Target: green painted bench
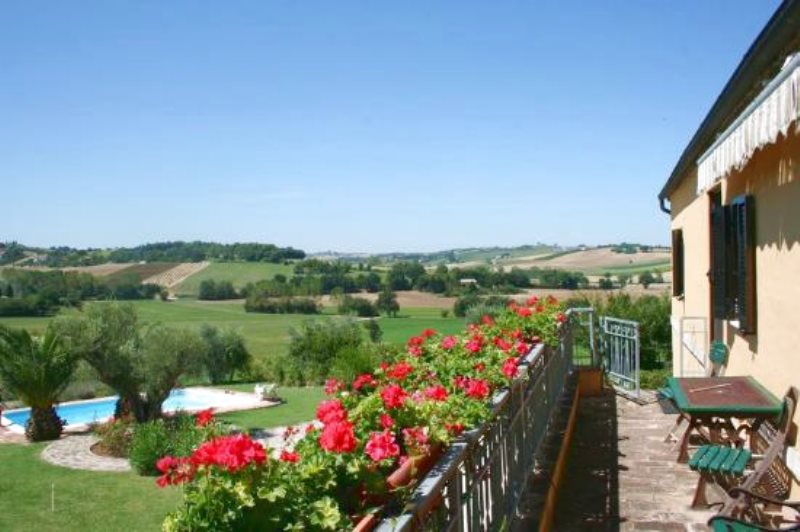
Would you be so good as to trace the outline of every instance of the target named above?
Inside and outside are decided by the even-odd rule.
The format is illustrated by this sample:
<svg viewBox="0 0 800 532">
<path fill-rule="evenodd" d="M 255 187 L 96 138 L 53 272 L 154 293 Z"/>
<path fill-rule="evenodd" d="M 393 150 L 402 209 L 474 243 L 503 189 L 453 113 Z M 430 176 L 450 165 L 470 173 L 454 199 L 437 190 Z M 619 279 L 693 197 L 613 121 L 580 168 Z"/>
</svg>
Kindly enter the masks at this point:
<svg viewBox="0 0 800 532">
<path fill-rule="evenodd" d="M 707 504 L 705 491 L 709 483 L 714 482 L 724 487 L 729 486 L 720 512 L 709 520 L 709 525 L 714 532 L 745 532 L 761 530 L 800 530 L 800 502 L 786 502 L 792 483 L 792 476 L 784 460 L 787 441 L 798 400 L 798 389 L 790 387 L 783 399 L 784 407 L 783 415 L 776 423 L 766 422 L 754 433 L 750 449 L 705 445 L 699 448 L 689 460 L 689 467 L 701 473 L 693 505 Z M 797 521 L 787 522 L 773 509 L 787 507 L 797 512 Z"/>
</svg>

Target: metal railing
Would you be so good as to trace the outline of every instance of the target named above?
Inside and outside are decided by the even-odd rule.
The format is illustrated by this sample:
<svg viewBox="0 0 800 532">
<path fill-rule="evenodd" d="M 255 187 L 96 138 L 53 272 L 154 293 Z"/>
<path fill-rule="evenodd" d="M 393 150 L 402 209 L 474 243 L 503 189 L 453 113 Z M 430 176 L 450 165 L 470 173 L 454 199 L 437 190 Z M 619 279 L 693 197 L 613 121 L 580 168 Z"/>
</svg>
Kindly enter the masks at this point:
<svg viewBox="0 0 800 532">
<path fill-rule="evenodd" d="M 553 414 L 556 410 L 571 369 L 577 313 L 567 311 L 568 320 L 562 328 L 559 347 L 555 348 L 536 346 L 520 365 L 520 375 L 508 389 L 495 395 L 492 402 L 492 413 L 490 419 L 451 444 L 442 457 L 417 487 L 401 515 L 384 519 L 376 529 L 381 532 L 403 532 L 413 530 L 458 531 L 477 531 L 498 530 L 509 524 L 516 513 L 527 479 L 533 470 L 535 457 L 547 433 Z"/>
<path fill-rule="evenodd" d="M 640 347 L 639 324 L 633 321 L 603 316 L 600 317 L 601 349 L 608 376 L 618 389 L 633 393 L 638 397 L 640 393 Z"/>
</svg>

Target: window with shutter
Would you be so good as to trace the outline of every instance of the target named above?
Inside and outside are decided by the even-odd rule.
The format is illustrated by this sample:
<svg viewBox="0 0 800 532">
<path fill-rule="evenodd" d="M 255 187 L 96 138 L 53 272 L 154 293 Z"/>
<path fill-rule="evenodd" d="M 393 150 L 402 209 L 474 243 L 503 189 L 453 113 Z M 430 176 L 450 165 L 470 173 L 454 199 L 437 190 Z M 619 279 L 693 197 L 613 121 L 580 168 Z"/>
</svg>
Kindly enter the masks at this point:
<svg viewBox="0 0 800 532">
<path fill-rule="evenodd" d="M 739 322 L 740 332 L 751 334 L 756 332 L 755 244 L 754 198 L 750 196 L 740 196 L 732 201 L 729 207 L 730 211 L 730 227 L 733 243 L 732 277 L 733 289 L 733 304 L 734 316 Z"/>
<path fill-rule="evenodd" d="M 684 295 L 684 259 L 683 236 L 682 230 L 678 229 L 672 231 L 672 277 L 673 297 L 679 297 Z"/>
<path fill-rule="evenodd" d="M 717 319 L 738 321 L 740 332 L 753 335 L 756 331 L 755 226 L 754 200 L 752 196 L 741 196 L 736 198 L 728 205 L 722 206 L 719 195 L 715 194 L 712 198 L 711 209 L 711 239 L 712 263 L 711 272 L 713 317 Z"/>
<path fill-rule="evenodd" d="M 710 279 L 712 287 L 712 303 L 713 317 L 717 319 L 728 319 L 728 281 L 727 266 L 728 262 L 727 243 L 726 209 L 721 202 L 721 196 L 717 193 L 712 196 L 710 217 L 711 231 L 711 266 Z"/>
</svg>

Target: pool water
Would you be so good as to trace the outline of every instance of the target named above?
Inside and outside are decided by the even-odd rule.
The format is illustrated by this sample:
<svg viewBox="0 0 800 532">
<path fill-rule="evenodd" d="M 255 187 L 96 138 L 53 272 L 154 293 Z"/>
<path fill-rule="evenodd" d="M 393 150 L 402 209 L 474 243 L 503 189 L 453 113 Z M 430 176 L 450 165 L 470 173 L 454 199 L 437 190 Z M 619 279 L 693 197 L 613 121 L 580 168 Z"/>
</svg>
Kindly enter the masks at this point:
<svg viewBox="0 0 800 532">
<path fill-rule="evenodd" d="M 111 396 L 95 400 L 62 404 L 56 407 L 57 414 L 64 420 L 66 425 L 80 425 L 97 422 L 102 422 L 113 416 L 117 396 Z M 163 405 L 163 411 L 186 410 L 199 410 L 215 406 L 215 398 L 211 395 L 195 392 L 191 390 L 173 390 Z M 3 417 L 16 425 L 24 427 L 30 416 L 30 408 L 21 409 L 3 412 Z"/>
</svg>

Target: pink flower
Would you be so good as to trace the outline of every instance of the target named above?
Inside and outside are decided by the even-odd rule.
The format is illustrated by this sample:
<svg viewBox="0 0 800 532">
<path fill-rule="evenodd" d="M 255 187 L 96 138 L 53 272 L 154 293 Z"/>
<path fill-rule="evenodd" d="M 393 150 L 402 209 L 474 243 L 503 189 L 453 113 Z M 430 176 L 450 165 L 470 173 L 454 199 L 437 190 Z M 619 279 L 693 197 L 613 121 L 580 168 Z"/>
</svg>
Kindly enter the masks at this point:
<svg viewBox="0 0 800 532">
<path fill-rule="evenodd" d="M 327 401 L 322 401 L 317 408 L 317 419 L 326 425 L 330 423 L 342 421 L 346 420 L 348 417 L 347 412 L 340 400 L 329 400 Z"/>
<path fill-rule="evenodd" d="M 449 350 L 456 346 L 458 342 L 456 338 L 455 337 L 451 335 L 452 336 L 447 336 L 443 338 L 441 343 L 441 347 L 446 350 Z"/>
<path fill-rule="evenodd" d="M 412 356 L 416 357 L 420 357 L 421 356 L 423 352 L 421 347 L 419 346 L 412 346 L 408 347 L 407 352 Z"/>
<path fill-rule="evenodd" d="M 482 343 L 480 341 L 473 338 L 468 342 L 467 342 L 466 346 L 465 346 L 467 350 L 473 353 L 476 353 L 480 351 L 482 347 Z"/>
<path fill-rule="evenodd" d="M 380 432 L 372 432 L 365 447 L 365 452 L 373 461 L 377 462 L 397 456 L 401 453 L 399 446 L 396 442 L 394 436 L 387 430 Z"/>
<path fill-rule="evenodd" d="M 386 408 L 391 409 L 402 407 L 408 395 L 399 385 L 391 384 L 383 389 L 380 393 L 381 398 Z"/>
<path fill-rule="evenodd" d="M 326 425 L 319 438 L 320 446 L 326 451 L 338 453 L 347 453 L 352 452 L 356 449 L 357 443 L 352 424 L 347 421 L 338 421 Z"/>
</svg>

